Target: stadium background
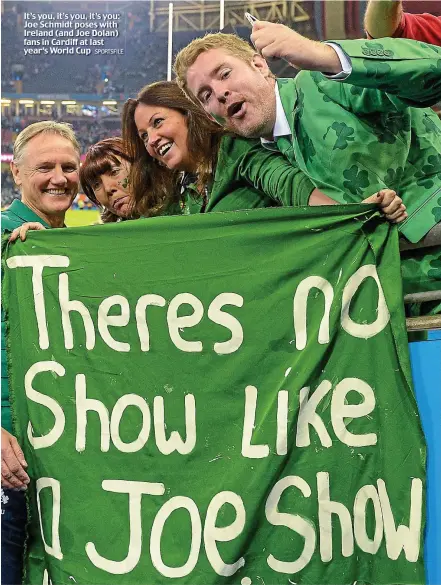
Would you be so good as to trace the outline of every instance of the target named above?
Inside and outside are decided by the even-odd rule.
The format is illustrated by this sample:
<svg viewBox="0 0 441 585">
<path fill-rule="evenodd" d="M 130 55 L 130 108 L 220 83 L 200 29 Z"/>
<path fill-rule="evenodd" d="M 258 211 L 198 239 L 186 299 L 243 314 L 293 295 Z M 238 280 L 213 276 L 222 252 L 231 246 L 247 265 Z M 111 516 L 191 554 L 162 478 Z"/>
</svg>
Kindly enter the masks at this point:
<svg viewBox="0 0 441 585">
<path fill-rule="evenodd" d="M 6 0 L 2 2 L 1 45 L 2 74 L 1 79 L 1 177 L 2 209 L 6 208 L 19 194 L 15 188 L 9 168 L 14 140 L 18 133 L 30 123 L 48 118 L 72 123 L 80 142 L 83 156 L 90 145 L 106 137 L 120 134 L 120 113 L 125 100 L 135 95 L 143 85 L 167 78 L 168 20 L 168 0 L 149 0 L 129 2 L 63 2 L 19 2 Z M 247 2 L 225 0 L 224 24 L 226 32 L 235 32 L 247 39 L 251 31 L 244 18 L 244 11 L 250 12 L 260 19 L 283 22 L 306 36 L 319 40 L 364 37 L 363 18 L 366 2 L 362 0 L 282 0 Z M 124 55 L 105 56 L 101 55 L 80 56 L 70 55 L 23 55 L 23 12 L 70 12 L 118 12 L 122 15 L 119 38 L 106 43 L 106 47 L 124 47 Z M 173 55 L 193 38 L 208 32 L 218 32 L 220 24 L 220 3 L 215 0 L 175 0 L 173 15 Z M 80 191 L 66 219 L 67 225 L 87 225 L 99 220 L 99 212 Z M 441 2 L 423 1 L 405 2 L 405 8 L 411 12 L 430 12 L 441 15 Z M 278 62 L 272 66 L 275 73 L 285 77 L 295 75 L 295 71 L 283 62 Z"/>
</svg>

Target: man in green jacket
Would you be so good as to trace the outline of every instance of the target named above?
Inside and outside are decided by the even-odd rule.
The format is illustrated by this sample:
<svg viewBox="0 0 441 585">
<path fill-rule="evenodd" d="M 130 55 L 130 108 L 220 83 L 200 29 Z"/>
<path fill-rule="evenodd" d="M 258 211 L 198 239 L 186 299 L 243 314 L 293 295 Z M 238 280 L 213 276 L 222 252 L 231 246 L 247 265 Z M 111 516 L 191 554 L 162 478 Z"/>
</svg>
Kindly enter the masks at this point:
<svg viewBox="0 0 441 585">
<path fill-rule="evenodd" d="M 65 213 L 70 206 L 78 191 L 79 181 L 80 148 L 70 125 L 49 121 L 45 121 L 29 125 L 19 134 L 15 142 L 13 160 L 11 168 L 15 182 L 21 192 L 21 200 L 15 200 L 5 213 L 1 213 L 2 232 L 10 232 L 25 223 L 31 223 L 36 230 L 40 224 L 46 228 L 58 228 L 64 226 Z M 9 385 L 7 372 L 6 335 L 6 324 L 2 310 L 1 331 L 2 372 L 1 383 L 1 441 L 2 463 L 1 467 L 2 501 L 2 558 L 1 562 L 2 582 L 12 585 L 20 584 L 22 579 L 22 563 L 26 518 L 26 509 L 24 495 L 29 479 L 26 470 L 27 465 L 22 451 L 13 433 L 9 396 Z"/>
<path fill-rule="evenodd" d="M 219 33 L 194 40 L 178 54 L 175 65 L 178 81 L 185 90 L 197 97 L 205 108 L 231 130 L 243 136 L 260 138 L 266 147 L 281 151 L 289 161 L 307 174 L 315 185 L 333 199 L 342 202 L 358 202 L 374 192 L 387 187 L 397 191 L 407 208 L 408 218 L 397 229 L 412 243 L 418 242 L 441 220 L 441 122 L 429 107 L 441 98 L 441 49 L 428 44 L 398 39 L 340 41 L 324 44 L 307 39 L 283 25 L 257 21 L 254 26 L 252 37 L 256 50 L 236 36 Z M 430 260 L 416 278 L 419 289 L 438 287 L 437 276 L 440 248 L 431 248 Z M 273 57 L 284 58 L 298 69 L 305 69 L 294 79 L 275 79 L 264 59 Z"/>
</svg>

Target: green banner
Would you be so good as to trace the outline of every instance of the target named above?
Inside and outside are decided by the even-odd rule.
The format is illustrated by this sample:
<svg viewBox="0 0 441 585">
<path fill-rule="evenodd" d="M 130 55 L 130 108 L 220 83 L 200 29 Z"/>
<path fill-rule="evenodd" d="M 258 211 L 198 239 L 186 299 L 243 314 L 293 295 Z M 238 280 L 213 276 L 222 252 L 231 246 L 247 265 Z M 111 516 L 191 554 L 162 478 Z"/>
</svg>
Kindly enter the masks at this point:
<svg viewBox="0 0 441 585">
<path fill-rule="evenodd" d="M 422 545 L 424 524 L 425 446 L 412 388 L 401 289 L 397 230 L 364 205 L 284 209 L 150 219 L 111 225 L 30 233 L 26 242 L 7 246 L 3 294 L 8 317 L 10 373 L 15 430 L 29 464 L 31 517 L 25 584 L 154 585 L 173 583 L 197 585 L 356 584 L 424 584 Z"/>
</svg>

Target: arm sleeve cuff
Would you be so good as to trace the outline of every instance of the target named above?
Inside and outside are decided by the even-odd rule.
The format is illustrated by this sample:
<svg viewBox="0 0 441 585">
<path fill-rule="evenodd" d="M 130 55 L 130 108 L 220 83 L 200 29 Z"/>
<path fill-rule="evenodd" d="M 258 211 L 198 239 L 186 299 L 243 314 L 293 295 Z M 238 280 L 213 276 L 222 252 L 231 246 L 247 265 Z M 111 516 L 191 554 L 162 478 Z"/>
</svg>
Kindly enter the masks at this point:
<svg viewBox="0 0 441 585">
<path fill-rule="evenodd" d="M 352 72 L 352 66 L 351 61 L 349 57 L 343 50 L 340 46 L 332 42 L 328 42 L 324 43 L 332 47 L 336 52 L 339 58 L 341 64 L 342 70 L 340 73 L 333 75 L 328 75 L 324 74 L 328 79 L 339 81 L 337 80 L 343 80 L 347 79 Z"/>
</svg>

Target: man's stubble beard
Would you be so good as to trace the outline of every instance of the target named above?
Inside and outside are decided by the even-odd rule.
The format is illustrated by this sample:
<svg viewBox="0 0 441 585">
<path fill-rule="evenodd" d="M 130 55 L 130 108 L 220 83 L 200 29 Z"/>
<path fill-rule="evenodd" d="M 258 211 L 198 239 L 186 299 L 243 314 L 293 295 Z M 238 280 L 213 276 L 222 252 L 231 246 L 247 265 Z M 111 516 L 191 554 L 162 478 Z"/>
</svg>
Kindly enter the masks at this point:
<svg viewBox="0 0 441 585">
<path fill-rule="evenodd" d="M 234 132 L 239 135 L 245 138 L 258 139 L 272 133 L 274 125 L 274 117 L 269 107 L 265 106 L 266 107 L 262 107 L 263 113 L 259 120 L 252 125 L 244 127 L 236 127 L 233 125 L 229 128 Z"/>
<path fill-rule="evenodd" d="M 260 115 L 253 125 L 241 129 L 237 128 L 237 129 L 232 128 L 233 131 L 245 138 L 251 138 L 255 139 L 264 138 L 268 136 L 272 137 L 276 116 L 276 102 L 273 84 L 271 84 L 270 80 L 266 80 L 271 89 L 266 100 L 262 100 L 253 107 L 254 112 L 260 113 Z M 268 91 L 266 87 L 264 91 Z"/>
</svg>

